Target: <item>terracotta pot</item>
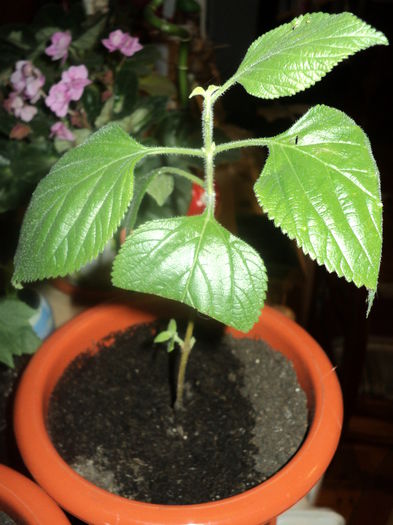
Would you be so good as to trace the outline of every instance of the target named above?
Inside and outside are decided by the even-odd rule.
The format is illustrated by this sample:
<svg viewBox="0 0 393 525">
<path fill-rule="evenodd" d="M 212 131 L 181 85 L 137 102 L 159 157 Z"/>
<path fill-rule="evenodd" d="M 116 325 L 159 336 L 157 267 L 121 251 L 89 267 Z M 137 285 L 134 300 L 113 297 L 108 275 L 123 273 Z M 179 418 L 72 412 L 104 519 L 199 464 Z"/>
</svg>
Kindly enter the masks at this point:
<svg viewBox="0 0 393 525">
<path fill-rule="evenodd" d="M 70 523 L 58 506 L 38 485 L 19 473 L 3 465 L 0 465 L 0 510 L 5 512 L 11 517 L 24 525 L 70 525 Z"/>
<path fill-rule="evenodd" d="M 17 393 L 15 411 L 15 431 L 20 451 L 28 468 L 38 482 L 62 507 L 84 521 L 97 525 L 182 525 L 186 524 L 233 525 L 273 525 L 276 517 L 303 497 L 320 478 L 326 469 L 335 451 L 340 435 L 342 420 L 342 400 L 340 388 L 333 367 L 318 344 L 299 326 L 271 308 L 265 307 L 259 321 L 247 336 L 257 338 L 261 337 L 292 360 L 298 375 L 299 380 L 307 395 L 310 414 L 310 427 L 306 438 L 298 452 L 279 472 L 260 485 L 239 495 L 215 502 L 193 505 L 170 506 L 149 504 L 129 500 L 111 494 L 95 486 L 81 477 L 65 463 L 56 451 L 50 440 L 45 427 L 45 418 L 50 394 L 66 366 L 81 352 L 91 346 L 91 342 L 115 330 L 123 329 L 131 324 L 150 321 L 154 317 L 150 314 L 133 310 L 125 305 L 102 305 L 83 313 L 62 327 L 49 338 L 34 357 L 26 370 Z M 228 329 L 236 337 L 245 337 L 241 333 Z"/>
</svg>

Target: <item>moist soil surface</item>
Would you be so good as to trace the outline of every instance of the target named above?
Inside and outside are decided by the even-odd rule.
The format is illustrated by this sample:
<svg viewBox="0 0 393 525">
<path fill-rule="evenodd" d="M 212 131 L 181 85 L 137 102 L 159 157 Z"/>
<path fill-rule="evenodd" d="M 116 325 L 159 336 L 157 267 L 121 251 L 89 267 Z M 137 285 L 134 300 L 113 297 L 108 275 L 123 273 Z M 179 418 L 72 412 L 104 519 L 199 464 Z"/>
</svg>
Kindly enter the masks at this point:
<svg viewBox="0 0 393 525">
<path fill-rule="evenodd" d="M 176 352 L 167 353 L 165 345 L 153 344 L 155 334 L 167 326 L 155 323 L 135 327 L 113 334 L 93 349 L 77 357 L 67 369 L 52 394 L 47 421 L 49 432 L 59 453 L 77 472 L 97 485 L 116 494 L 141 501 L 162 504 L 191 504 L 217 500 L 242 492 L 264 481 L 287 463 L 301 444 L 308 428 L 306 398 L 298 383 L 292 364 L 262 341 L 234 339 L 227 335 L 214 338 L 196 334 L 197 342 L 192 351 L 186 374 L 184 409 L 175 411 L 173 405 Z"/>
</svg>

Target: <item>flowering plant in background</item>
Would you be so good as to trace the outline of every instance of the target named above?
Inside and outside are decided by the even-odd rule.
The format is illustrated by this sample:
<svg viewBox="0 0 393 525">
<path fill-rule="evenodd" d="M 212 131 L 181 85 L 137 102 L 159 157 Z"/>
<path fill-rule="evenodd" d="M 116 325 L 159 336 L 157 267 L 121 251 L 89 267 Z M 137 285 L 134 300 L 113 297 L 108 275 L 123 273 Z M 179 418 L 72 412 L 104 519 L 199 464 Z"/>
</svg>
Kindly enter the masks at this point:
<svg viewBox="0 0 393 525">
<path fill-rule="evenodd" d="M 117 30 L 110 33 L 108 38 L 102 40 L 103 45 L 111 52 L 118 50 L 125 56 L 130 57 L 143 48 L 141 45 L 138 38 L 133 38 L 129 33 L 125 33 L 121 30 Z"/>
<path fill-rule="evenodd" d="M 69 103 L 72 101 L 77 101 L 82 97 L 84 89 L 87 85 L 91 84 L 91 82 L 88 78 L 88 73 L 87 68 L 83 65 L 78 66 L 72 66 L 67 70 L 62 73 L 61 80 L 50 88 L 49 94 L 45 100 L 46 105 L 59 117 L 63 117 L 67 114 L 69 107 Z"/>
<path fill-rule="evenodd" d="M 15 69 L 10 78 L 10 84 L 12 89 L 8 97 L 4 102 L 4 106 L 6 110 L 25 122 L 30 122 L 37 112 L 37 108 L 33 105 L 40 99 L 42 93 L 41 89 L 45 82 L 45 78 L 39 69 L 33 66 L 32 62 L 25 60 L 18 60 L 15 65 Z"/>
<path fill-rule="evenodd" d="M 53 34 L 51 38 L 51 45 L 46 48 L 45 52 L 48 56 L 52 57 L 52 60 L 61 60 L 62 63 L 64 63 L 68 56 L 68 49 L 70 45 L 72 39 L 71 35 L 69 31 L 62 32 L 58 31 Z"/>
<path fill-rule="evenodd" d="M 35 186 L 64 152 L 80 144 L 92 133 L 110 121 L 117 121 L 126 132 L 138 136 L 142 141 L 162 143 L 173 139 L 177 129 L 164 123 L 170 119 L 177 119 L 175 86 L 167 79 L 155 73 L 155 63 L 160 55 L 153 45 L 142 45 L 132 26 L 138 21 L 121 19 L 117 24 L 115 15 L 102 14 L 86 16 L 82 4 L 74 2 L 67 13 L 60 5 L 44 6 L 30 26 L 9 26 L 1 31 L 0 42 L 0 212 L 15 209 L 28 201 Z M 174 191 L 174 199 L 186 207 L 185 190 Z M 172 193 L 173 184 L 162 176 L 166 197 Z M 161 162 L 147 162 L 140 170 L 158 169 Z M 164 199 L 153 192 L 153 206 L 161 206 Z"/>
</svg>

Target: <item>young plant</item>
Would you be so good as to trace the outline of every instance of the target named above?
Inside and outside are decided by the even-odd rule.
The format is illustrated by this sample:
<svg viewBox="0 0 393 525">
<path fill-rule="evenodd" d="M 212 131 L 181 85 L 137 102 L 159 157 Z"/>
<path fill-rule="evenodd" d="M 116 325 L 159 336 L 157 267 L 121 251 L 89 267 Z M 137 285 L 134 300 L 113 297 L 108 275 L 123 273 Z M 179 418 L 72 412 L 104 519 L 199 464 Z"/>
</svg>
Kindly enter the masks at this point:
<svg viewBox="0 0 393 525">
<path fill-rule="evenodd" d="M 190 353 L 196 341 L 192 334 L 193 334 L 194 322 L 193 320 L 189 320 L 186 331 L 184 340 L 181 339 L 178 333 L 176 321 L 174 319 L 170 319 L 167 329 L 157 334 L 154 340 L 155 343 L 167 343 L 167 349 L 168 353 L 172 352 L 175 348 L 176 343 L 180 349 L 180 361 L 178 371 L 176 386 L 176 395 L 175 408 L 182 408 L 183 404 L 183 399 L 185 376 L 186 367 Z"/>
<path fill-rule="evenodd" d="M 311 86 L 349 55 L 377 44 L 387 45 L 386 37 L 350 13 L 336 14 L 315 13 L 302 16 L 263 35 L 251 45 L 235 74 L 221 86 L 197 87 L 190 96 L 203 97 L 202 133 L 203 148 L 143 146 L 115 124 L 109 124 L 90 136 L 86 142 L 65 154 L 40 183 L 35 191 L 25 217 L 15 258 L 14 286 L 38 279 L 61 276 L 74 272 L 97 256 L 119 227 L 125 214 L 135 222 L 141 197 L 163 169 L 134 178 L 135 166 L 143 159 L 157 155 L 196 157 L 204 160 L 205 176 L 203 182 L 184 169 L 169 167 L 164 172 L 188 179 L 204 187 L 206 194 L 206 209 L 201 215 L 155 220 L 142 224 L 127 237 L 114 261 L 112 279 L 114 285 L 129 290 L 154 294 L 185 303 L 200 312 L 242 331 L 248 331 L 258 319 L 266 295 L 267 279 L 264 263 L 255 250 L 221 226 L 215 218 L 214 164 L 218 156 L 235 148 L 268 146 L 269 156 L 254 189 L 260 205 L 272 220 L 312 258 L 332 272 L 368 289 L 370 309 L 377 286 L 382 244 L 382 207 L 378 172 L 367 136 L 351 118 L 339 110 L 321 105 L 314 106 L 288 130 L 274 137 L 243 140 L 216 145 L 214 141 L 214 104 L 227 90 L 238 83 L 250 94 L 267 100 L 292 95 Z"/>
</svg>

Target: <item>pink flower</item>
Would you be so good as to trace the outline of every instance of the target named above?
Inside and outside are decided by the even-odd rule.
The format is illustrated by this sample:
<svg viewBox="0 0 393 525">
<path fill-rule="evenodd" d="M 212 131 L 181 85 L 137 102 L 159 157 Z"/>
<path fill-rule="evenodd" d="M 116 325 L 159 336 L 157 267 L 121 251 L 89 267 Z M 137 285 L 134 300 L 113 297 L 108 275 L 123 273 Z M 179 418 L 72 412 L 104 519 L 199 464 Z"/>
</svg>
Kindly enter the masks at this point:
<svg viewBox="0 0 393 525">
<path fill-rule="evenodd" d="M 143 48 L 143 46 L 139 43 L 139 39 L 132 37 L 129 33 L 125 33 L 119 29 L 114 31 L 109 34 L 109 38 L 102 40 L 103 45 L 111 52 L 118 50 L 124 55 L 130 57 Z"/>
<path fill-rule="evenodd" d="M 61 82 L 67 86 L 68 96 L 69 94 L 70 100 L 76 101 L 80 99 L 83 93 L 85 87 L 92 82 L 88 79 L 88 69 L 83 65 L 79 66 L 72 66 L 67 70 L 62 73 L 62 80 Z"/>
<path fill-rule="evenodd" d="M 34 67 L 30 61 L 18 61 L 16 64 L 15 70 L 10 78 L 11 83 L 15 91 L 16 92 L 33 103 L 37 102 L 41 95 L 41 89 L 45 82 L 45 77 L 38 68 Z"/>
<path fill-rule="evenodd" d="M 50 137 L 54 137 L 58 138 L 62 140 L 69 141 L 71 142 L 75 140 L 75 138 L 73 134 L 66 126 L 63 122 L 59 121 L 57 122 L 51 126 L 51 132 Z"/>
<path fill-rule="evenodd" d="M 83 93 L 85 87 L 92 82 L 87 78 L 88 74 L 88 69 L 83 65 L 78 66 L 72 66 L 67 70 L 62 73 L 61 81 L 53 85 L 50 89 L 49 94 L 45 100 L 46 105 L 59 117 L 64 117 L 67 113 L 70 101 L 76 101 L 80 99 Z"/>
<path fill-rule="evenodd" d="M 53 34 L 51 38 L 51 45 L 45 49 L 45 53 L 49 56 L 51 56 L 53 61 L 56 60 L 62 59 L 62 63 L 64 63 L 68 56 L 68 49 L 72 39 L 71 35 L 69 31 L 63 32 L 58 31 Z"/>
<path fill-rule="evenodd" d="M 45 104 L 59 117 L 63 117 L 67 114 L 69 102 L 71 101 L 69 94 L 68 88 L 66 84 L 62 82 L 59 82 L 51 87 L 48 95 L 45 100 Z"/>
<path fill-rule="evenodd" d="M 3 106 L 9 113 L 13 113 L 15 117 L 19 118 L 25 122 L 30 122 L 37 112 L 37 108 L 31 105 L 25 103 L 25 100 L 16 92 L 11 92 L 8 98 L 4 101 Z"/>
</svg>

